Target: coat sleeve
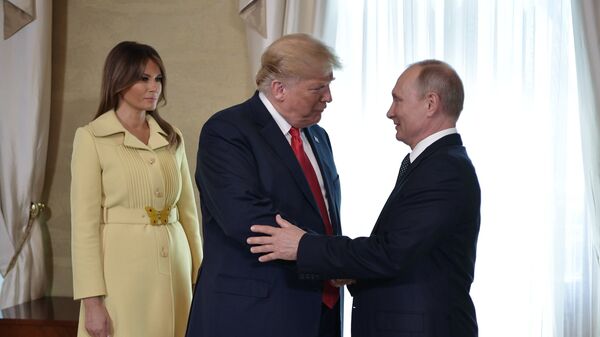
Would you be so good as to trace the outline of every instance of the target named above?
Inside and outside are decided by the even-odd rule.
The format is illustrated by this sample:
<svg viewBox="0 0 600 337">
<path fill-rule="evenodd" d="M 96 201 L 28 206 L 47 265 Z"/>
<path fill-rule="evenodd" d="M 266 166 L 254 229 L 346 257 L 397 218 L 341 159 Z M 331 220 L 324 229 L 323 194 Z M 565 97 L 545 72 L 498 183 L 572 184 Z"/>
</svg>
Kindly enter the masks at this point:
<svg viewBox="0 0 600 337">
<path fill-rule="evenodd" d="M 202 259 L 202 244 L 197 209 L 193 191 L 192 183 L 183 137 L 181 137 L 181 144 L 178 149 L 181 153 L 182 158 L 180 166 L 181 178 L 181 193 L 177 205 L 179 216 L 179 220 L 183 228 L 188 241 L 189 246 L 192 259 L 192 283 L 196 282 L 198 272 Z"/>
<path fill-rule="evenodd" d="M 428 254 L 442 243 L 465 235 L 473 230 L 469 226 L 476 223 L 478 212 L 470 211 L 478 209 L 472 204 L 478 200 L 478 186 L 472 182 L 471 174 L 465 171 L 464 166 L 455 160 L 439 161 L 411 177 L 412 185 L 408 181 L 400 194 L 392 194 L 378 221 L 380 229 L 369 237 L 363 237 L 352 239 L 343 236 L 329 237 L 311 234 L 304 235 L 300 242 L 297 263 L 299 271 L 314 273 L 330 278 L 380 279 L 397 277 L 405 268 L 410 266 L 422 256 Z"/>
<path fill-rule="evenodd" d="M 246 239 L 254 234 L 249 229 L 252 224 L 276 225 L 274 220 L 277 213 L 271 200 L 262 189 L 260 185 L 258 168 L 249 143 L 236 126 L 229 122 L 216 119 L 212 119 L 205 124 L 200 135 L 196 176 L 196 181 L 199 187 L 204 209 L 203 214 L 207 211 L 213 219 L 221 228 L 224 234 L 241 244 L 246 245 Z"/>
<path fill-rule="evenodd" d="M 102 262 L 102 245 L 100 237 L 101 201 L 102 195 L 101 164 L 97 153 L 93 136 L 86 127 L 77 129 L 74 140 L 71 164 L 71 233 L 74 298 L 78 299 L 106 294 L 106 290 Z"/>
</svg>

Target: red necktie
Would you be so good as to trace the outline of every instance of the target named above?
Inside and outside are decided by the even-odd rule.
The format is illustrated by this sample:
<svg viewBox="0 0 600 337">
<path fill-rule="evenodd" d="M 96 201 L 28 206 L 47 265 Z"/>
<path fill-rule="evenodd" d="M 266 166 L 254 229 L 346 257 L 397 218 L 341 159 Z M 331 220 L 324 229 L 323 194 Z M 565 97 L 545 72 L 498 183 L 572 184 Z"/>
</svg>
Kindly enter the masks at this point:
<svg viewBox="0 0 600 337">
<path fill-rule="evenodd" d="M 333 235 L 333 229 L 330 221 L 325 203 L 314 168 L 311 163 L 304 150 L 301 136 L 298 129 L 292 127 L 289 131 L 291 138 L 291 146 L 298 161 L 303 171 L 319 209 L 324 224 L 326 235 Z M 339 298 L 339 290 L 328 282 L 330 281 L 324 281 L 324 286 L 322 299 L 324 304 L 331 309 L 334 307 Z"/>
</svg>

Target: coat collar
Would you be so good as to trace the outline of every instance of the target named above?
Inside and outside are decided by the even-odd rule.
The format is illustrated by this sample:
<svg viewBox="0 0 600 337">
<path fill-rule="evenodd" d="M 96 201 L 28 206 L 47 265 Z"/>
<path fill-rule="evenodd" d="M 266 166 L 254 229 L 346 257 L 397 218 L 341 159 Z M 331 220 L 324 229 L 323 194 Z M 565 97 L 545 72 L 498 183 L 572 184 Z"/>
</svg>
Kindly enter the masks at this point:
<svg viewBox="0 0 600 337">
<path fill-rule="evenodd" d="M 114 110 L 110 110 L 97 118 L 90 123 L 92 131 L 96 137 L 105 137 L 116 134 L 121 133 L 124 135 L 123 142 L 124 145 L 130 147 L 144 149 L 152 149 L 152 150 L 169 145 L 169 144 L 166 138 L 167 134 L 158 124 L 152 116 L 148 114 L 146 116 L 147 121 L 150 128 L 150 135 L 148 145 L 145 144 L 124 128 L 124 127 L 118 119 Z"/>
</svg>

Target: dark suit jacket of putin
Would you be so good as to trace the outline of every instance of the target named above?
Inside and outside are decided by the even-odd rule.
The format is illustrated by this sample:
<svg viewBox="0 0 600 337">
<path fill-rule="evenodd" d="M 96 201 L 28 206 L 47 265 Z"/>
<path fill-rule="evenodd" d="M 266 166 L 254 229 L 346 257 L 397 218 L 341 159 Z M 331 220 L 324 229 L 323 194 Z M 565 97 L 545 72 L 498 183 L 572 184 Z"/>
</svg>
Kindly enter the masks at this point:
<svg viewBox="0 0 600 337">
<path fill-rule="evenodd" d="M 254 224 L 268 224 L 276 226 L 275 215 L 281 214 L 309 232 L 324 234 L 324 227 L 318 208 L 302 170 L 285 136 L 256 93 L 253 97 L 241 104 L 216 113 L 204 125 L 200 135 L 196 177 L 200 193 L 203 228 L 204 256 L 196 287 L 189 320 L 187 337 L 234 337 L 238 336 L 283 337 L 296 337 L 317 336 L 321 311 L 322 281 L 311 279 L 298 273 L 295 263 L 283 262 L 260 263 L 246 243 L 247 237 L 254 236 L 249 227 Z M 340 234 L 339 208 L 340 204 L 340 185 L 327 132 L 316 124 L 304 129 L 317 160 L 324 182 L 329 208 L 330 219 L 335 233 Z"/>
<path fill-rule="evenodd" d="M 478 335 L 475 311 L 469 292 L 473 280 L 477 238 L 480 224 L 480 188 L 475 171 L 458 134 L 451 134 L 441 138 L 425 149 L 411 165 L 403 179 L 397 183 L 382 210 L 370 237 L 351 240 L 345 237 L 330 238 L 308 234 L 303 236 L 299 245 L 297 265 L 300 271 L 314 273 L 324 278 L 356 278 L 357 283 L 349 288 L 354 298 L 352 313 L 352 337 L 365 337 L 407 336 L 415 337 L 473 337 Z"/>
</svg>

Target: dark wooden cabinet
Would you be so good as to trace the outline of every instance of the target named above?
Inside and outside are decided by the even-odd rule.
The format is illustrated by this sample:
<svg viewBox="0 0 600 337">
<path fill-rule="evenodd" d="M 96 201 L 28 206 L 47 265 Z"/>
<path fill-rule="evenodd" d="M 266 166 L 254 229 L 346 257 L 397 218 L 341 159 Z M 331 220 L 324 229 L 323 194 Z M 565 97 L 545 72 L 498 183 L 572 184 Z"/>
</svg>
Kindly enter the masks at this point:
<svg viewBox="0 0 600 337">
<path fill-rule="evenodd" d="M 67 297 L 45 297 L 40 299 L 24 303 L 16 306 L 1 310 L 0 325 L 0 337 L 76 337 L 79 311 L 79 302 Z"/>
</svg>

